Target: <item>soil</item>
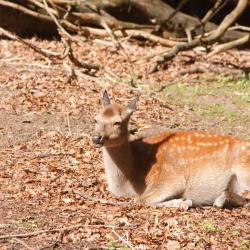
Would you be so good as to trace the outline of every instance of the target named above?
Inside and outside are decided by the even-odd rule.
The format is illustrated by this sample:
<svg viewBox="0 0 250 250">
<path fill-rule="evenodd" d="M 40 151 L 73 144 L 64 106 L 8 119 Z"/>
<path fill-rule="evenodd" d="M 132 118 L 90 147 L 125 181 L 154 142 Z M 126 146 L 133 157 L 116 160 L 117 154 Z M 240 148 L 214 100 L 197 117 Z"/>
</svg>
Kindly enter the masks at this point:
<svg viewBox="0 0 250 250">
<path fill-rule="evenodd" d="M 69 75 L 62 61 L 50 60 L 39 55 L 17 42 L 1 39 L 0 44 L 0 217 L 0 249 L 11 249 L 250 249 L 250 210 L 245 208 L 226 209 L 204 208 L 194 208 L 184 211 L 179 209 L 159 208 L 132 204 L 130 199 L 119 199 L 112 196 L 107 188 L 100 151 L 92 146 L 90 137 L 94 124 L 94 115 L 100 107 L 99 97 L 105 88 L 113 98 L 119 102 L 125 103 L 136 95 L 140 95 L 138 109 L 132 117 L 131 129 L 136 131 L 148 126 L 164 126 L 172 128 L 178 126 L 184 129 L 201 129 L 205 126 L 202 117 L 191 109 L 183 109 L 176 105 L 162 100 L 160 95 L 150 91 L 180 78 L 180 70 L 187 69 L 193 64 L 202 65 L 219 73 L 234 75 L 242 74 L 242 68 L 249 68 L 249 51 L 229 52 L 207 59 L 201 51 L 184 52 L 157 73 L 149 74 L 150 64 L 150 56 L 164 50 L 161 46 L 135 41 L 124 41 L 123 45 L 127 56 L 104 44 L 87 42 L 74 46 L 74 52 L 80 60 L 94 62 L 104 67 L 109 71 L 91 72 L 96 78 L 81 77 L 69 82 Z M 63 50 L 60 41 L 50 41 L 33 38 L 28 41 L 40 47 L 56 51 Z M 222 124 L 207 120 L 213 131 L 222 132 Z M 187 74 L 186 80 L 191 84 L 198 82 L 199 74 Z M 249 123 L 238 136 L 243 137 L 249 133 Z M 111 71 L 114 75 L 111 80 L 106 73 Z M 223 132 L 235 133 L 234 129 Z"/>
</svg>

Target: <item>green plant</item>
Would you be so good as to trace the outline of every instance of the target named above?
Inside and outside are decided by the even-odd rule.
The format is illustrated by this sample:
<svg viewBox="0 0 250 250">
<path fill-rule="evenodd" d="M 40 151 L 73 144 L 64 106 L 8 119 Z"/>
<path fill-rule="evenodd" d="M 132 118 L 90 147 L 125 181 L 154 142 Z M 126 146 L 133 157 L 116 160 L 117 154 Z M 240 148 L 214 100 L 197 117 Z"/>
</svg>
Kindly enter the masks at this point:
<svg viewBox="0 0 250 250">
<path fill-rule="evenodd" d="M 21 221 L 17 221 L 16 223 L 19 227 L 33 229 L 37 228 L 37 223 L 36 225 L 33 221 L 29 220 L 19 220 Z"/>
<path fill-rule="evenodd" d="M 115 250 L 116 249 L 116 245 L 114 241 L 109 241 L 107 245 L 108 250 Z"/>
<path fill-rule="evenodd" d="M 237 248 L 237 250 L 246 250 L 250 249 L 250 240 L 242 240 Z"/>
<path fill-rule="evenodd" d="M 121 244 L 117 244 L 113 241 L 112 240 L 108 242 L 107 246 L 108 250 L 117 250 L 115 249 L 123 250 L 127 250 L 129 249 L 127 245 L 123 243 Z"/>
<path fill-rule="evenodd" d="M 204 231 L 205 230 L 206 232 L 213 233 L 218 233 L 220 230 L 220 228 L 213 223 L 212 220 L 208 219 L 205 220 L 200 223 L 200 225 Z"/>
</svg>

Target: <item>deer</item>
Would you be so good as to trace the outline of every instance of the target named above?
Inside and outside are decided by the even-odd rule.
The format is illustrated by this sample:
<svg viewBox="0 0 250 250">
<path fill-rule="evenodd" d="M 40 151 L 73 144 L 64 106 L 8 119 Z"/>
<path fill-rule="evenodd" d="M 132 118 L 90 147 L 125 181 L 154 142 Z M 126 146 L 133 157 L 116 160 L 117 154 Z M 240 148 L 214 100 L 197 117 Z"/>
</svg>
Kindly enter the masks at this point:
<svg viewBox="0 0 250 250">
<path fill-rule="evenodd" d="M 132 140 L 129 139 L 129 131 L 128 127 L 131 116 L 135 110 L 138 98 L 132 99 L 125 107 L 116 103 L 112 103 L 108 94 L 105 90 L 101 98 L 102 107 L 100 111 L 95 117 L 95 128 L 92 138 L 93 145 L 102 148 L 103 159 L 109 190 L 112 194 L 118 197 L 135 197 L 137 202 L 149 205 L 183 208 L 210 206 L 221 208 L 226 207 L 250 207 L 250 142 L 244 141 L 229 135 L 216 134 L 211 132 L 198 130 L 183 130 L 177 131 L 168 129 Z"/>
</svg>

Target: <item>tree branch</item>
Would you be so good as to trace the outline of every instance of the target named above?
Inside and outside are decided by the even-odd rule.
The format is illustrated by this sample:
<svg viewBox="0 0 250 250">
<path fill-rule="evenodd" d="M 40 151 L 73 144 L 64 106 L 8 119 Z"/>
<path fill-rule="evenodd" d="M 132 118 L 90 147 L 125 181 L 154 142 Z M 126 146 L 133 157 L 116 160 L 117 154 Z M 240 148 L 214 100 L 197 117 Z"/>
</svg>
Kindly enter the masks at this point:
<svg viewBox="0 0 250 250">
<path fill-rule="evenodd" d="M 224 51 L 226 51 L 230 49 L 244 44 L 250 41 L 250 35 L 247 35 L 239 39 L 226 43 L 220 44 L 216 46 L 215 47 L 212 52 L 211 51 L 208 55 L 208 57 L 211 57 L 215 55 Z"/>
<path fill-rule="evenodd" d="M 179 44 L 175 46 L 169 51 L 163 54 L 159 55 L 155 58 L 155 61 L 150 69 L 150 73 L 152 73 L 156 71 L 160 65 L 169 60 L 170 60 L 176 56 L 180 51 L 184 51 L 192 49 L 197 46 L 200 45 L 205 44 L 210 44 L 220 39 L 225 33 L 231 24 L 239 17 L 246 7 L 247 5 L 248 0 L 239 0 L 234 10 L 231 11 L 223 20 L 217 29 L 212 32 L 209 36 L 202 38 L 197 38 L 194 40 L 190 42 L 183 44 Z"/>
<path fill-rule="evenodd" d="M 46 21 L 51 21 L 51 18 L 46 15 L 41 14 L 35 11 L 33 11 L 18 4 L 13 3 L 8 1 L 2 0 L 0 0 L 0 5 L 7 7 L 9 7 L 13 9 L 15 9 L 26 14 Z"/>
</svg>

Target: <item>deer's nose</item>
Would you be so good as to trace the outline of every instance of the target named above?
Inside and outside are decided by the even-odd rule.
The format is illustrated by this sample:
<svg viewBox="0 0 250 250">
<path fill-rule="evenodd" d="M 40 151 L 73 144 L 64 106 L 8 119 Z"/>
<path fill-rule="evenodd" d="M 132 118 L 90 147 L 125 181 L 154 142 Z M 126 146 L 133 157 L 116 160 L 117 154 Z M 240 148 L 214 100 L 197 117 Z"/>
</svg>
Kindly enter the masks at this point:
<svg viewBox="0 0 250 250">
<path fill-rule="evenodd" d="M 92 137 L 92 142 L 95 144 L 101 144 L 103 139 L 103 138 L 104 137 L 99 134 L 93 134 Z"/>
</svg>

